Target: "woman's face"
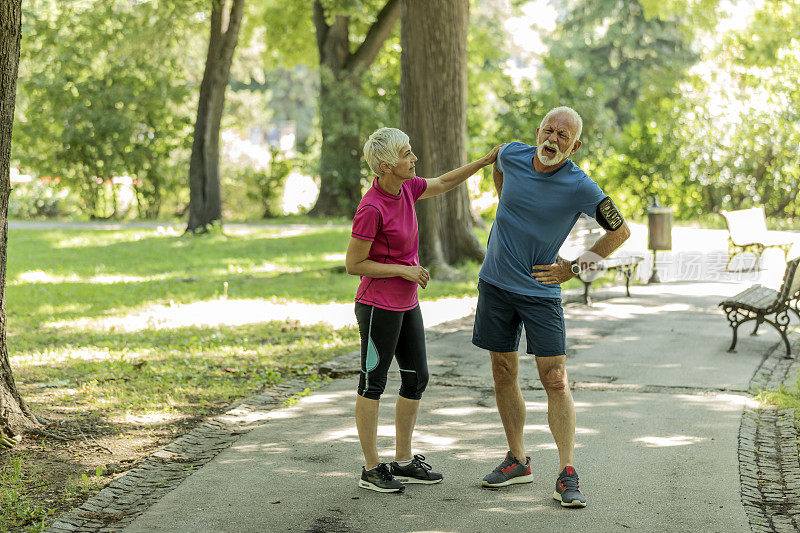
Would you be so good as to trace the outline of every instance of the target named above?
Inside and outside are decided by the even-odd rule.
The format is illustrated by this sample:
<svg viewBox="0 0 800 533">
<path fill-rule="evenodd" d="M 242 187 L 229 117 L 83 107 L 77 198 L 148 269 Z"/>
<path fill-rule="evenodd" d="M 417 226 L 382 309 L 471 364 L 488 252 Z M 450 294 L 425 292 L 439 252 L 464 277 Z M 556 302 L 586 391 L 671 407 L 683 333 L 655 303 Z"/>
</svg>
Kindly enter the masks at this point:
<svg viewBox="0 0 800 533">
<path fill-rule="evenodd" d="M 415 163 L 418 159 L 412 150 L 410 144 L 408 144 L 401 148 L 399 155 L 400 159 L 394 167 L 391 167 L 391 173 L 403 179 L 409 179 L 415 177 Z"/>
</svg>

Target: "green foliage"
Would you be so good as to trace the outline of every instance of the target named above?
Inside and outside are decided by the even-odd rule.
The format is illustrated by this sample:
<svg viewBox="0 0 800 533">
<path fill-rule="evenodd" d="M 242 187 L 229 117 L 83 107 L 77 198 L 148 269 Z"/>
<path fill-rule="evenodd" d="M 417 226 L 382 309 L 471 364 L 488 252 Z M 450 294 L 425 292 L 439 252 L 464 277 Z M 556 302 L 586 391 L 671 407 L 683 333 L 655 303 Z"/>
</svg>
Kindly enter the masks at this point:
<svg viewBox="0 0 800 533">
<path fill-rule="evenodd" d="M 9 218 L 25 219 L 62 217 L 74 214 L 78 203 L 68 189 L 52 182 L 44 183 L 38 180 L 34 180 L 28 183 L 15 184 L 9 198 L 8 213 Z"/>
<path fill-rule="evenodd" d="M 139 215 L 153 217 L 158 215 L 165 196 L 172 194 L 182 183 L 184 165 L 191 136 L 189 68 L 186 52 L 186 40 L 192 37 L 191 24 L 182 21 L 195 13 L 183 3 L 103 1 L 88 3 L 56 3 L 44 0 L 29 3 L 25 11 L 14 150 L 13 157 L 33 173 L 57 176 L 79 194 L 83 211 L 96 216 L 118 215 L 114 189 L 107 195 L 106 181 L 114 176 L 133 176 Z"/>
<path fill-rule="evenodd" d="M 567 103 L 584 116 L 583 145 L 573 158 L 611 195 L 628 216 L 642 216 L 654 196 L 663 204 L 673 206 L 679 219 L 688 219 L 719 211 L 763 204 L 769 216 L 798 216 L 797 196 L 800 185 L 800 167 L 795 150 L 800 143 L 800 93 L 796 81 L 799 75 L 800 10 L 795 3 L 773 0 L 766 2 L 746 29 L 717 40 L 723 45 L 699 57 L 695 43 L 702 37 L 708 39 L 717 19 L 715 0 L 658 2 L 629 0 L 605 0 L 598 2 L 575 0 L 568 4 L 550 41 L 550 53 L 543 58 L 543 75 L 537 85 L 531 84 L 501 95 L 509 111 L 499 117 L 502 132 L 533 132 L 547 108 Z"/>
<path fill-rule="evenodd" d="M 613 118 L 613 123 L 586 124 L 584 130 L 594 142 L 612 146 L 618 134 L 632 119 L 635 106 L 645 99 L 671 92 L 685 76 L 687 68 L 699 59 L 692 49 L 693 21 L 685 15 L 672 15 L 662 18 L 645 16 L 644 10 L 638 0 L 573 0 L 569 5 L 569 9 L 549 42 L 550 54 L 557 60 L 545 65 L 555 82 L 549 92 L 555 92 L 566 101 L 573 101 L 569 92 L 576 91 L 593 100 L 598 100 Z M 558 80 L 564 70 L 568 71 L 571 80 Z"/>
<path fill-rule="evenodd" d="M 282 215 L 281 200 L 283 195 L 285 182 L 293 167 L 291 159 L 284 156 L 278 150 L 272 149 L 270 163 L 268 169 L 259 171 L 249 167 L 243 171 L 241 178 L 247 185 L 249 197 L 262 206 L 264 218 L 277 217 Z"/>
</svg>

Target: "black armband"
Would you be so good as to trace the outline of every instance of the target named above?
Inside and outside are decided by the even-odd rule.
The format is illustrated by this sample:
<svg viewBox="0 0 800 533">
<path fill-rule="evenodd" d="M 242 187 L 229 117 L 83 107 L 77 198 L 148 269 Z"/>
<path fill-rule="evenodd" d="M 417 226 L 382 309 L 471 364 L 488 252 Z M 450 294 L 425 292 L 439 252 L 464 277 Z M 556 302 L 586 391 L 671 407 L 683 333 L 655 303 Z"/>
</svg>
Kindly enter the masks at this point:
<svg viewBox="0 0 800 533">
<path fill-rule="evenodd" d="M 595 218 L 599 225 L 605 229 L 610 231 L 614 231 L 620 228 L 624 222 L 622 215 L 609 197 L 607 196 L 597 205 Z"/>
</svg>

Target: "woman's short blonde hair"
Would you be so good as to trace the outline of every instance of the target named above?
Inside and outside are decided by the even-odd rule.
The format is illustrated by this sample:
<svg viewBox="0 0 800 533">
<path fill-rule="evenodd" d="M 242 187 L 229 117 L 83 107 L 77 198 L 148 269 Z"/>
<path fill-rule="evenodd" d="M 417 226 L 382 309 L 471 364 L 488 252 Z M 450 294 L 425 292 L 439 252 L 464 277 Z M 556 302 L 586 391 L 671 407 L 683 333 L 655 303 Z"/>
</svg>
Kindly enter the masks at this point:
<svg viewBox="0 0 800 533">
<path fill-rule="evenodd" d="M 365 143 L 363 151 L 365 160 L 373 172 L 379 176 L 384 173 L 380 168 L 380 164 L 384 162 L 394 167 L 401 160 L 400 153 L 401 149 L 409 143 L 409 138 L 407 134 L 396 128 L 383 127 L 373 132 Z"/>
</svg>

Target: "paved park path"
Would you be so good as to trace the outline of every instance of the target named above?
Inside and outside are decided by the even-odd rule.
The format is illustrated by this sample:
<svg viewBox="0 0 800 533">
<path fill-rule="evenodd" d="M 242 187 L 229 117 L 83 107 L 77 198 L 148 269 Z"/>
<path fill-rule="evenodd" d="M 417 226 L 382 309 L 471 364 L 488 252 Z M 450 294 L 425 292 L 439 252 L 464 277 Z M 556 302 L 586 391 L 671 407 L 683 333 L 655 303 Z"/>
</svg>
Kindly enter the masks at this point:
<svg viewBox="0 0 800 533">
<path fill-rule="evenodd" d="M 353 418 L 358 357 L 352 353 L 330 364 L 327 370 L 335 378 L 286 406 L 282 400 L 305 385 L 298 383 L 248 399 L 171 444 L 54 524 L 51 531 L 200 532 L 381 532 L 610 531 L 695 532 L 795 531 L 800 510 L 800 467 L 792 413 L 764 409 L 753 399 L 758 387 L 778 385 L 794 373 L 794 360 L 783 359 L 776 334 L 765 327 L 757 338 L 742 334 L 736 353 L 727 353 L 731 330 L 716 303 L 754 283 L 747 276 L 712 276 L 700 281 L 688 279 L 634 287 L 629 299 L 620 287 L 598 290 L 593 307 L 568 302 L 565 307 L 568 336 L 568 369 L 578 416 L 576 467 L 590 505 L 584 509 L 564 509 L 551 498 L 558 469 L 557 455 L 546 421 L 546 399 L 530 356 L 521 358 L 521 381 L 528 411 L 525 436 L 534 474 L 534 483 L 493 490 L 480 487 L 480 479 L 500 462 L 507 448 L 495 405 L 487 353 L 470 345 L 472 318 L 469 308 L 462 319 L 443 322 L 427 331 L 431 382 L 422 403 L 413 447 L 446 476 L 439 486 L 409 486 L 403 494 L 379 494 L 356 487 L 362 460 Z M 379 449 L 384 460 L 392 459 L 394 396 L 388 393 L 381 407 Z M 396 391 L 399 385 L 394 365 L 386 391 Z M 794 351 L 800 350 L 795 332 Z"/>
<path fill-rule="evenodd" d="M 780 352 L 770 358 L 778 336 L 765 330 L 759 337 L 742 336 L 737 354 L 726 353 L 731 333 L 715 303 L 740 288 L 735 282 L 680 282 L 636 287 L 630 299 L 609 289 L 591 309 L 578 304 L 567 304 L 568 366 L 578 413 L 576 464 L 590 506 L 580 510 L 562 509 L 551 497 L 558 468 L 556 451 L 546 424 L 546 399 L 530 357 L 522 361 L 522 384 L 527 405 L 526 444 L 533 463 L 534 483 L 497 490 L 482 489 L 479 480 L 497 464 L 506 450 L 502 428 L 496 413 L 487 355 L 470 344 L 471 317 L 443 324 L 429 334 L 428 346 L 432 380 L 423 402 L 413 446 L 446 476 L 441 486 L 409 486 L 402 495 L 382 495 L 356 487 L 362 458 L 353 421 L 356 357 L 349 356 L 330 367 L 339 377 L 287 406 L 247 401 L 215 424 L 228 440 L 201 434 L 182 439 L 160 454 L 149 472 L 115 482 L 86 507 L 75 530 L 122 530 L 127 532 L 274 531 L 317 532 L 440 531 L 654 531 L 750 532 L 748 509 L 742 502 L 741 459 L 743 417 L 755 408 L 750 382 L 780 362 Z M 393 402 L 391 395 L 381 408 L 379 447 L 384 458 L 390 460 L 393 443 Z M 161 484 L 172 489 L 156 501 L 136 507 Z M 189 475 L 187 465 L 205 454 L 214 457 Z M 745 461 L 756 469 L 755 436 Z M 55 523 L 53 531 L 68 531 L 68 520 Z M 398 389 L 395 371 L 386 390 Z M 767 523 L 759 531 L 783 530 Z M 790 450 L 797 465 L 797 442 Z"/>
</svg>

